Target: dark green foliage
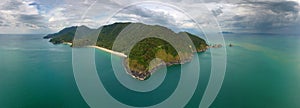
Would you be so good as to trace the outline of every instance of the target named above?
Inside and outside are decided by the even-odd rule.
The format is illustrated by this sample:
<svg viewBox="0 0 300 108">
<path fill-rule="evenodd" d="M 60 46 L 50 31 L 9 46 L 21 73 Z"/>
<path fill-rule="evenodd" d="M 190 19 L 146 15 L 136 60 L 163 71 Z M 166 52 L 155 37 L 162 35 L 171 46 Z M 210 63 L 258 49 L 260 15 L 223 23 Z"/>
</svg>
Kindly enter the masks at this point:
<svg viewBox="0 0 300 108">
<path fill-rule="evenodd" d="M 194 45 L 196 48 L 197 52 L 200 52 L 205 51 L 207 46 L 208 46 L 205 40 L 196 36 L 196 35 L 191 34 L 187 32 L 184 32 L 188 34 L 190 39 L 191 39 L 194 44 Z"/>
<path fill-rule="evenodd" d="M 152 59 L 156 58 L 157 52 L 160 50 L 165 50 L 167 54 L 168 54 L 174 58 L 178 55 L 178 54 L 174 48 L 167 42 L 161 39 L 157 38 L 147 38 L 139 42 L 134 46 L 129 54 L 129 61 L 136 60 L 138 64 L 143 65 L 143 67 L 148 67 L 149 64 Z M 165 58 L 159 58 L 161 59 L 165 61 L 166 61 Z M 129 68 L 133 68 L 135 67 L 131 67 Z M 149 69 L 144 69 L 147 70 Z M 174 61 L 176 61 L 175 59 Z M 132 63 L 131 61 L 130 63 Z"/>
<path fill-rule="evenodd" d="M 85 26 L 71 26 L 73 27 L 66 28 L 57 33 L 51 34 L 48 35 L 44 37 L 44 39 L 48 39 L 51 38 L 50 41 L 51 42 L 54 44 L 59 44 L 64 42 L 68 42 L 72 43 L 77 29 L 80 29 L 81 32 L 80 31 L 80 33 L 77 34 L 83 34 L 81 33 L 82 31 L 83 32 L 87 33 L 92 32 L 96 31 L 93 29 L 91 29 Z"/>
<path fill-rule="evenodd" d="M 63 29 L 63 30 L 57 33 L 48 35 L 43 38 L 51 38 L 50 41 L 54 44 L 59 44 L 65 42 L 73 42 L 74 36 L 76 29 L 80 29 L 81 32 L 79 33 L 81 37 L 79 38 L 76 37 L 76 42 L 77 46 L 82 46 L 93 45 L 92 41 L 87 37 L 94 36 L 98 36 L 97 42 L 93 44 L 95 44 L 98 46 L 106 48 L 112 50 L 125 53 L 128 57 L 127 60 L 130 69 L 136 72 L 148 72 L 150 71 L 149 67 L 149 63 L 155 58 L 159 58 L 167 63 L 167 64 L 180 63 L 180 59 L 186 60 L 190 58 L 192 52 L 200 52 L 205 51 L 208 45 L 204 40 L 194 35 L 187 32 L 181 32 L 177 34 L 167 28 L 160 26 L 156 25 L 154 26 L 146 25 L 139 23 L 115 23 L 110 25 L 106 25 L 98 29 L 90 29 L 85 26 L 76 27 L 78 26 Z M 159 36 L 165 36 L 169 37 L 173 42 L 175 41 L 180 50 L 178 53 L 173 46 L 167 42 L 161 39 L 157 38 L 146 38 L 142 40 L 135 44 L 131 50 L 128 48 L 127 43 L 130 43 L 130 40 L 121 41 L 121 45 L 115 49 L 112 49 L 114 42 L 121 31 L 125 28 L 131 24 L 136 24 L 136 27 L 147 27 L 144 29 L 150 30 L 150 33 L 160 33 Z M 129 36 L 129 39 L 135 38 L 136 33 Z M 180 35 L 187 35 L 191 39 L 184 38 Z M 178 57 L 180 52 L 183 56 L 183 58 Z M 189 42 L 193 42 L 194 45 L 190 45 Z M 98 34 L 94 34 L 99 32 L 100 29 L 102 31 Z M 140 35 L 142 33 L 136 32 Z M 193 51 L 190 50 L 193 49 Z"/>
<path fill-rule="evenodd" d="M 102 47 L 109 49 L 112 49 L 113 43 L 116 38 L 121 31 L 128 25 L 132 23 L 115 23 L 115 24 L 103 26 L 100 33 L 98 38 L 97 43 L 96 45 Z"/>
</svg>

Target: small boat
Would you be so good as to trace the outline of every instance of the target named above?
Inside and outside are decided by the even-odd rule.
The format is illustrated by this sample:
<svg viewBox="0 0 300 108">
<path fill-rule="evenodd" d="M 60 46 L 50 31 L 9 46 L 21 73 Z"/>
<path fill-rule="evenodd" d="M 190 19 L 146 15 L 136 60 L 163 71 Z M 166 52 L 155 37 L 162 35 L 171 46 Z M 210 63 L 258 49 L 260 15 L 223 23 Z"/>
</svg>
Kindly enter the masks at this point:
<svg viewBox="0 0 300 108">
<path fill-rule="evenodd" d="M 229 46 L 230 47 L 234 46 L 230 43 Z"/>
</svg>

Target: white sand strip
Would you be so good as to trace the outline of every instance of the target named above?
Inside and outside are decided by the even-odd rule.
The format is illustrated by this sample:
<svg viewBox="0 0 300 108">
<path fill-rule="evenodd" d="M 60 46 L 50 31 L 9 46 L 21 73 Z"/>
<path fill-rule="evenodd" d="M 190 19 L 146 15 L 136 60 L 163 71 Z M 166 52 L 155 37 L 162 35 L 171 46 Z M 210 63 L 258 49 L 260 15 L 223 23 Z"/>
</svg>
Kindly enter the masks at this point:
<svg viewBox="0 0 300 108">
<path fill-rule="evenodd" d="M 126 57 L 128 56 L 123 53 L 118 52 L 107 49 L 102 47 L 96 46 L 86 46 L 88 47 L 95 48 L 106 52 L 119 56 L 127 58 Z M 71 47 L 72 43 L 68 42 L 63 42 L 63 44 L 70 45 Z"/>
<path fill-rule="evenodd" d="M 72 43 L 68 42 L 63 42 L 63 44 L 68 45 L 70 45 L 71 47 Z"/>
<path fill-rule="evenodd" d="M 125 58 L 128 56 L 123 53 L 118 52 L 107 49 L 102 47 L 96 46 L 87 46 L 90 47 L 95 48 L 103 51 L 108 52 L 115 55 L 122 57 L 126 57 Z"/>
</svg>

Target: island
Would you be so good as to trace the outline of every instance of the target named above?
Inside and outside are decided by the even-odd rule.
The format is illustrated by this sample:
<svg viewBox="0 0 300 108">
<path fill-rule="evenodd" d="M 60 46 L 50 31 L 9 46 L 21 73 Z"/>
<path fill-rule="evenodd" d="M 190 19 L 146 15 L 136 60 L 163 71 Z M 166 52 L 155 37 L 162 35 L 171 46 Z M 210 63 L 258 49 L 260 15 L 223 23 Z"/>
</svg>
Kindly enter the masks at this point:
<svg viewBox="0 0 300 108">
<path fill-rule="evenodd" d="M 124 58 L 124 67 L 128 73 L 134 78 L 141 80 L 145 80 L 149 78 L 158 68 L 164 65 L 169 66 L 186 63 L 191 61 L 194 53 L 202 52 L 206 51 L 209 47 L 205 40 L 193 34 L 186 32 L 182 32 L 176 33 L 170 29 L 159 25 L 148 25 L 141 23 L 121 22 L 123 23 L 118 22 L 113 24 L 107 25 L 102 26 L 97 29 L 92 29 L 86 26 L 74 26 L 66 28 L 57 33 L 45 35 L 44 39 L 49 39 L 49 42 L 56 44 L 68 44 L 72 47 L 91 47 L 99 49 L 110 53 L 115 54 Z M 176 50 L 170 43 L 162 39 L 154 37 L 151 37 L 143 39 L 130 48 L 126 44 L 131 42 L 124 42 L 116 48 L 113 48 L 114 43 L 120 32 L 130 25 L 131 26 L 142 27 L 145 29 L 153 30 L 154 32 L 159 30 L 162 35 L 166 35 L 175 41 L 176 41 L 176 45 L 180 47 L 180 51 Z M 87 35 L 81 37 L 89 37 L 89 34 L 97 34 L 98 38 L 96 43 L 92 44 L 89 38 L 76 39 L 74 40 L 74 36 L 78 28 Z M 193 45 L 189 44 L 188 40 L 182 37 L 184 34 L 188 36 Z M 76 40 L 76 45 L 73 45 L 74 41 Z M 129 35 L 133 38 L 134 38 L 134 35 Z M 144 33 L 142 32 L 137 34 Z"/>
</svg>

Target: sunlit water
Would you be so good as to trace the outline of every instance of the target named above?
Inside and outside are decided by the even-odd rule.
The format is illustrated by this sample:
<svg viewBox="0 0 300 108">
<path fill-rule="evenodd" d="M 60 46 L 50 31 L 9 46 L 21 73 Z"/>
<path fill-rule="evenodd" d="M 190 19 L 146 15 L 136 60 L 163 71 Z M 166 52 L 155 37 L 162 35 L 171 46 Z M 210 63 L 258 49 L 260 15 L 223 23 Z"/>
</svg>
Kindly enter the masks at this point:
<svg viewBox="0 0 300 108">
<path fill-rule="evenodd" d="M 249 35 L 228 34 L 224 36 L 227 44 L 232 43 L 233 47 L 226 47 L 227 51 L 227 69 L 225 78 L 220 92 L 211 107 L 223 108 L 258 107 L 265 107 L 278 108 L 287 107 L 289 108 L 300 107 L 300 83 L 300 49 L 300 36 L 288 35 Z M 77 88 L 72 69 L 72 49 L 66 45 L 53 45 L 42 38 L 43 35 L 0 35 L 0 108 L 15 108 L 24 107 L 29 108 L 40 107 L 68 107 L 72 108 L 79 107 L 88 107 Z M 111 55 L 102 51 L 96 50 L 96 63 L 99 76 L 107 91 L 117 100 L 128 105 L 137 106 L 147 106 L 159 103 L 169 97 L 176 88 L 180 74 L 180 66 L 176 66 L 168 67 L 168 72 L 165 80 L 158 88 L 151 92 L 143 93 L 132 91 L 120 84 L 114 75 L 112 67 L 110 64 Z M 200 78 L 196 92 L 186 107 L 194 107 L 198 106 L 208 81 L 210 73 L 211 55 L 209 51 L 198 54 L 201 64 L 201 71 Z"/>
</svg>

